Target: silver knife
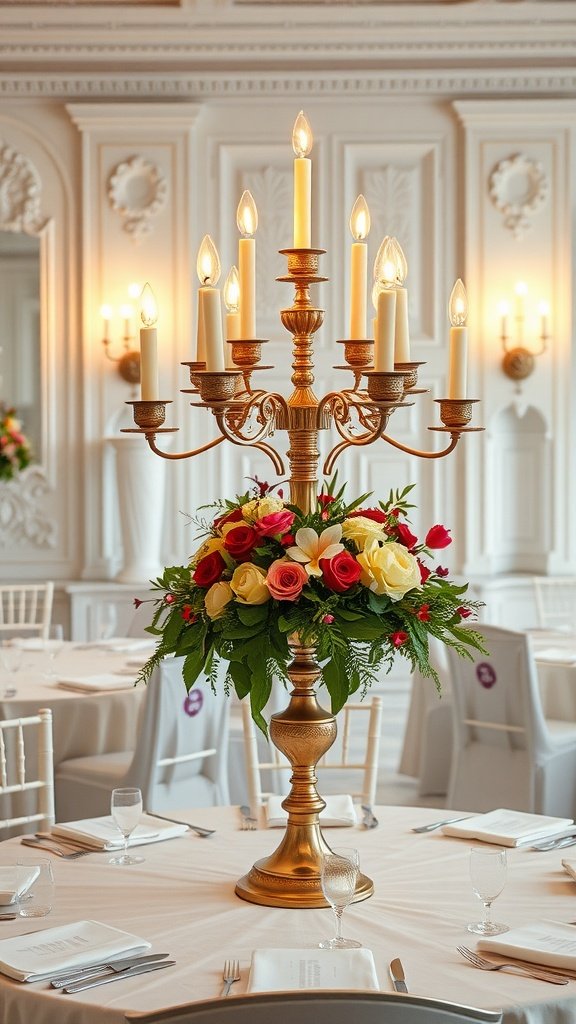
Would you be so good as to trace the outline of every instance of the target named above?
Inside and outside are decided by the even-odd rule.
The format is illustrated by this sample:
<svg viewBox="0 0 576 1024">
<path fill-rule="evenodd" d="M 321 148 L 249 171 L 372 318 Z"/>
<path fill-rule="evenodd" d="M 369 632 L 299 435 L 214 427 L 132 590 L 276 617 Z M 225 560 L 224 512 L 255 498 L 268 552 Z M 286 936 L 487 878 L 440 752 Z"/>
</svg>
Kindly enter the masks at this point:
<svg viewBox="0 0 576 1024">
<path fill-rule="evenodd" d="M 200 836 L 200 837 L 207 838 L 216 833 L 215 830 L 193 825 L 188 822 L 183 821 L 167 817 L 151 811 L 146 811 L 147 815 L 161 820 L 180 825 L 186 825 L 186 827 Z"/>
<path fill-rule="evenodd" d="M 175 965 L 176 961 L 172 960 L 165 960 L 155 963 L 139 964 L 120 973 L 111 974 L 89 978 L 64 987 L 61 991 L 70 994 L 79 993 L 88 989 L 154 971 Z"/>
<path fill-rule="evenodd" d="M 389 969 L 390 974 L 395 990 L 402 993 L 408 993 L 403 967 L 399 958 L 395 958 L 390 962 Z"/>
<path fill-rule="evenodd" d="M 67 972 L 51 978 L 50 985 L 54 988 L 62 988 L 69 984 L 86 979 L 95 975 L 104 976 L 108 974 L 119 973 L 137 965 L 152 963 L 166 959 L 170 955 L 167 953 L 143 955 L 102 962 Z"/>
</svg>

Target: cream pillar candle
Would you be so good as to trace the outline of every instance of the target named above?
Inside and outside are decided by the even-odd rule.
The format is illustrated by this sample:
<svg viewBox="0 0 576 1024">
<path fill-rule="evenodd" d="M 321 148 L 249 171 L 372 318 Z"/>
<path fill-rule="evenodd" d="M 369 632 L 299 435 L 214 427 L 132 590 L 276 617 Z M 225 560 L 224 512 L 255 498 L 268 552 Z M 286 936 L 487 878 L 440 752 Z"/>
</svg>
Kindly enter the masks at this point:
<svg viewBox="0 0 576 1024">
<path fill-rule="evenodd" d="M 367 246 L 364 240 L 368 235 L 370 227 L 370 217 L 368 207 L 364 198 L 361 194 L 354 203 L 350 218 L 350 229 L 355 241 L 352 245 L 351 252 L 350 277 L 350 300 L 349 339 L 366 339 L 367 293 Z"/>
<path fill-rule="evenodd" d="M 467 332 L 466 323 L 468 306 L 466 291 L 462 281 L 458 279 L 451 293 L 449 304 L 449 317 L 451 325 L 450 334 L 448 397 L 452 399 L 465 399 L 467 395 Z"/>
<path fill-rule="evenodd" d="M 296 157 L 294 161 L 294 231 L 293 244 L 294 248 L 311 248 L 311 162 L 308 157 L 312 147 L 313 138 L 310 126 L 303 112 L 300 111 L 294 125 L 292 140 L 294 152 Z"/>
<path fill-rule="evenodd" d="M 408 310 L 407 289 L 400 287 L 395 287 L 396 299 L 395 335 L 394 350 L 394 359 L 395 363 L 403 363 L 410 362 L 410 352 Z"/>
<path fill-rule="evenodd" d="M 213 303 L 209 314 L 206 308 L 206 296 L 208 291 L 215 288 L 220 276 L 220 262 L 218 253 L 213 241 L 209 235 L 205 235 L 200 246 L 197 258 L 197 273 L 201 286 L 198 291 L 197 351 L 196 358 L 198 362 L 206 362 L 208 368 L 208 348 L 214 345 L 214 341 L 208 337 L 209 331 L 208 318 L 210 318 L 210 330 L 218 329 L 214 313 L 214 300 L 208 300 Z M 218 310 L 220 326 L 220 342 L 222 370 L 224 361 L 220 301 L 220 294 L 218 290 Z M 211 354 L 215 356 L 215 351 Z"/>
<path fill-rule="evenodd" d="M 238 267 L 239 287 L 240 337 L 247 340 L 254 339 L 256 335 L 255 319 L 256 315 L 256 247 L 254 235 L 258 224 L 258 215 L 254 200 L 250 192 L 246 190 L 242 195 L 237 210 L 237 226 L 243 237 L 239 239 L 238 252 Z"/>
<path fill-rule="evenodd" d="M 146 284 L 142 291 L 140 302 L 140 317 L 144 326 L 140 329 L 140 365 L 141 399 L 147 401 L 157 400 L 159 395 L 157 344 L 157 330 L 155 326 L 158 317 L 156 301 L 150 285 Z"/>
<path fill-rule="evenodd" d="M 197 326 L 196 361 L 200 363 L 206 363 L 206 346 L 204 320 L 203 303 L 203 293 L 201 287 L 198 291 Z"/>
<path fill-rule="evenodd" d="M 109 341 L 110 323 L 112 315 L 112 307 L 108 304 L 101 305 L 100 311 L 103 321 L 103 341 Z"/>
<path fill-rule="evenodd" d="M 204 286 L 200 290 L 203 294 L 202 303 L 204 323 L 206 350 L 206 370 L 213 372 L 222 372 L 225 368 L 223 333 L 222 326 L 222 315 L 220 290 L 210 286 Z"/>
<path fill-rule="evenodd" d="M 383 288 L 379 291 L 377 301 L 377 315 L 375 322 L 374 369 L 381 372 L 389 372 L 394 370 L 394 330 L 397 296 L 395 290 Z"/>
</svg>

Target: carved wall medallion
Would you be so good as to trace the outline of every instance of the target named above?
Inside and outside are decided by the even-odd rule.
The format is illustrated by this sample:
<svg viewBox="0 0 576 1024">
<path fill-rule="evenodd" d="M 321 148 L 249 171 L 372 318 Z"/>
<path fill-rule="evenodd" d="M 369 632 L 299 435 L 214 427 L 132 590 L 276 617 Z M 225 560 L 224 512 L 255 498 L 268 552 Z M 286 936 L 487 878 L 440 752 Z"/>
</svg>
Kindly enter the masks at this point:
<svg viewBox="0 0 576 1024">
<path fill-rule="evenodd" d="M 135 241 L 140 241 L 151 232 L 153 218 L 163 209 L 166 203 L 168 191 L 167 182 L 154 164 L 138 155 L 118 164 L 109 177 L 107 193 L 111 208 L 120 214 L 124 221 L 123 228 Z"/>
<path fill-rule="evenodd" d="M 17 232 L 36 233 L 40 228 L 40 211 L 41 181 L 38 172 L 28 158 L 0 140 L 0 222 L 3 230 Z"/>
<path fill-rule="evenodd" d="M 523 154 L 516 154 L 497 164 L 489 178 L 489 195 L 494 205 L 502 214 L 505 227 L 519 240 L 530 227 L 530 219 L 543 205 L 549 194 L 550 183 L 542 165 Z"/>
<path fill-rule="evenodd" d="M 54 548 L 56 543 L 56 522 L 48 517 L 46 510 L 46 499 L 49 492 L 49 487 L 43 469 L 38 466 L 30 466 L 14 478 L 0 483 L 0 546 L 5 547 L 10 544 L 18 543 L 31 544 L 38 548 Z"/>
</svg>

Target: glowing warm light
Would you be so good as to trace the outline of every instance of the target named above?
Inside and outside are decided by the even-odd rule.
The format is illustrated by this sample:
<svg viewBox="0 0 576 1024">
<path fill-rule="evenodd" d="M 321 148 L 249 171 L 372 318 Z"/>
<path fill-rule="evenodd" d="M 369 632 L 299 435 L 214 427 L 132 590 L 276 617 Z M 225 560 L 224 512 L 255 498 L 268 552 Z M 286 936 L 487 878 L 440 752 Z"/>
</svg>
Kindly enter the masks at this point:
<svg viewBox="0 0 576 1024">
<path fill-rule="evenodd" d="M 538 311 L 541 317 L 546 317 L 550 314 L 550 306 L 548 302 L 541 300 L 538 306 Z"/>
<path fill-rule="evenodd" d="M 522 297 L 526 296 L 528 293 L 528 287 L 526 283 L 522 281 L 518 281 L 515 286 L 514 290 L 517 296 Z"/>
<path fill-rule="evenodd" d="M 300 111 L 295 121 L 292 136 L 292 143 L 295 156 L 301 158 L 306 157 L 311 151 L 313 143 L 313 138 L 310 125 L 303 111 Z"/>
<path fill-rule="evenodd" d="M 392 238 L 392 245 L 393 255 L 396 271 L 395 277 L 397 285 L 402 286 L 407 276 L 408 270 L 407 262 L 402 248 L 396 238 Z"/>
<path fill-rule="evenodd" d="M 123 318 L 127 320 L 131 318 L 134 312 L 132 304 L 123 304 L 120 308 L 120 314 Z"/>
<path fill-rule="evenodd" d="M 136 282 L 128 284 L 128 294 L 131 299 L 139 299 L 141 295 L 142 291 L 142 285 Z"/>
<path fill-rule="evenodd" d="M 380 246 L 374 264 L 374 278 L 380 285 L 389 288 L 396 282 L 397 268 L 395 254 L 394 238 L 386 236 Z"/>
<path fill-rule="evenodd" d="M 225 282 L 223 290 L 223 295 L 225 304 L 229 313 L 238 313 L 240 302 L 240 291 L 239 276 L 237 268 L 233 265 L 230 270 Z"/>
<path fill-rule="evenodd" d="M 370 230 L 370 216 L 369 209 L 364 197 L 361 193 L 357 198 L 352 209 L 349 223 L 351 234 L 356 241 L 361 241 L 367 238 Z"/>
<path fill-rule="evenodd" d="M 461 279 L 458 279 L 453 288 L 450 297 L 448 310 L 450 322 L 453 327 L 461 327 L 466 325 L 468 310 L 468 301 L 465 287 Z"/>
<path fill-rule="evenodd" d="M 498 312 L 501 317 L 505 317 L 509 315 L 510 311 L 510 304 L 505 299 L 499 303 L 498 308 Z"/>
<path fill-rule="evenodd" d="M 158 317 L 158 309 L 156 300 L 153 291 L 147 282 L 141 292 L 140 299 L 140 318 L 143 324 L 147 328 L 155 327 Z"/>
<path fill-rule="evenodd" d="M 255 234 L 258 226 L 258 215 L 255 203 L 250 191 L 245 190 L 242 195 L 237 208 L 237 228 L 244 237 L 249 237 Z"/>
<path fill-rule="evenodd" d="M 219 280 L 221 271 L 219 255 L 213 241 L 209 235 L 205 235 L 200 246 L 197 259 L 197 272 L 201 285 L 214 287 Z"/>
<path fill-rule="evenodd" d="M 112 318 L 113 312 L 111 305 L 105 304 L 100 307 L 100 313 L 102 317 L 105 321 L 109 321 Z"/>
</svg>

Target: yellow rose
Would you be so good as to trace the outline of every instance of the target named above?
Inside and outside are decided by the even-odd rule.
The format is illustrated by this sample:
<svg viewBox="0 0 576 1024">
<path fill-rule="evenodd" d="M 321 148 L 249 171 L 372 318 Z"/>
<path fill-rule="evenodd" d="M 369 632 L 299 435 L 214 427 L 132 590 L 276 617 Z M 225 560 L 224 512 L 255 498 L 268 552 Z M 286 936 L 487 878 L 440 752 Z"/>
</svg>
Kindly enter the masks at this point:
<svg viewBox="0 0 576 1024">
<path fill-rule="evenodd" d="M 229 582 L 221 581 L 215 583 L 210 587 L 205 596 L 205 610 L 207 614 L 212 620 L 221 617 L 230 601 L 235 597 Z"/>
<path fill-rule="evenodd" d="M 230 585 L 239 603 L 253 605 L 263 604 L 271 598 L 265 582 L 266 572 L 248 561 L 237 566 L 233 574 Z"/>
<path fill-rule="evenodd" d="M 386 594 L 394 601 L 399 601 L 408 591 L 421 587 L 421 578 L 417 559 L 401 544 L 390 541 L 381 546 L 376 539 L 368 541 L 364 551 L 356 557 L 362 568 L 361 583 L 377 594 Z"/>
<path fill-rule="evenodd" d="M 351 540 L 359 551 L 364 550 L 368 542 L 375 539 L 383 542 L 387 538 L 382 524 L 363 516 L 357 516 L 345 520 L 342 526 L 342 534 L 344 538 Z"/>
<path fill-rule="evenodd" d="M 257 517 L 257 513 L 258 501 L 255 499 L 243 504 L 241 508 L 243 518 L 246 522 L 251 523 L 255 522 Z"/>
<path fill-rule="evenodd" d="M 223 549 L 224 545 L 224 540 L 219 537 L 211 537 L 206 540 L 190 559 L 190 566 L 195 567 L 201 559 L 214 551 L 219 551 Z"/>
</svg>

